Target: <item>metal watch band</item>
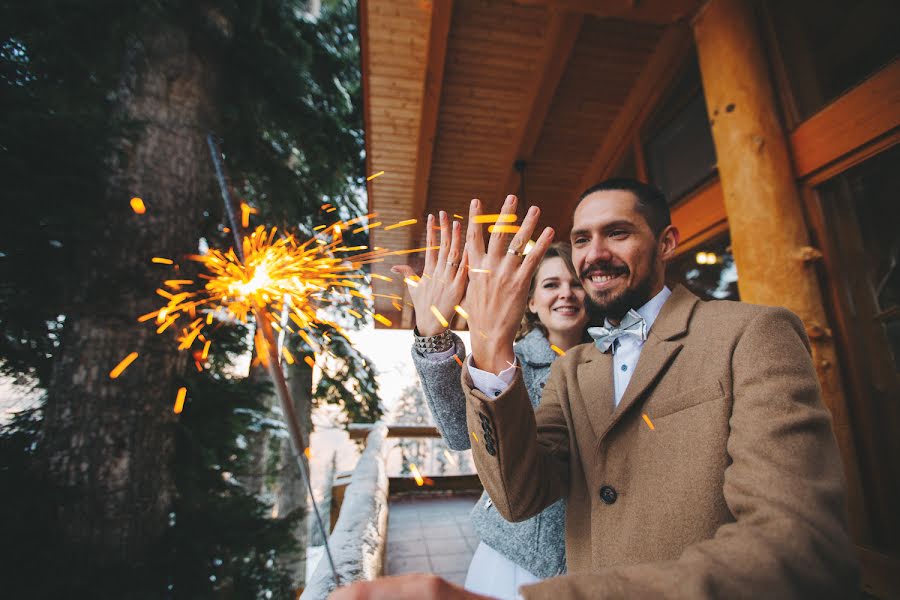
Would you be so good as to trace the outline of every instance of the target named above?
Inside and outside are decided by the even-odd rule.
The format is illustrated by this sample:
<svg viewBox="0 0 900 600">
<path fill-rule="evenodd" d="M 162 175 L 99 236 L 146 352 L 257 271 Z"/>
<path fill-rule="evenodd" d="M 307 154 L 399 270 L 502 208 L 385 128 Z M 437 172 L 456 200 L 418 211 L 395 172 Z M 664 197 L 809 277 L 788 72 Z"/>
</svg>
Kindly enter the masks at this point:
<svg viewBox="0 0 900 600">
<path fill-rule="evenodd" d="M 417 329 L 413 329 L 415 348 L 421 353 L 437 353 L 444 352 L 452 348 L 454 344 L 452 333 L 450 328 L 436 335 L 427 337 L 419 335 Z"/>
</svg>

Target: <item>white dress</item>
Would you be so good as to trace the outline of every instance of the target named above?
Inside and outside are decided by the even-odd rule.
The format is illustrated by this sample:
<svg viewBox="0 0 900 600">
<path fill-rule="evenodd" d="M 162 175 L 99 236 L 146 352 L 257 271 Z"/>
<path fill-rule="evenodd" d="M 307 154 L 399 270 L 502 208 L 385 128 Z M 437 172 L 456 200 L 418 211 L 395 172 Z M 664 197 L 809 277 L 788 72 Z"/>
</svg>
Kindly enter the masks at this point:
<svg viewBox="0 0 900 600">
<path fill-rule="evenodd" d="M 465 588 L 472 592 L 504 600 L 516 600 L 521 597 L 519 593 L 519 586 L 537 583 L 541 579 L 519 566 L 486 544 L 482 540 L 477 548 L 470 564 L 465 583 Z"/>
</svg>

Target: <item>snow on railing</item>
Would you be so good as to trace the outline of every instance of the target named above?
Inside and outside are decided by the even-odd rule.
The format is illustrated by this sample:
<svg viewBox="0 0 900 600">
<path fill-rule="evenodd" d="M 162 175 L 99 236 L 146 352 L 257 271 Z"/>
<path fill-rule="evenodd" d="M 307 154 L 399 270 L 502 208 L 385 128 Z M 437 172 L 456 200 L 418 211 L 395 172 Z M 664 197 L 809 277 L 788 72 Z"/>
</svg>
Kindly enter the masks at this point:
<svg viewBox="0 0 900 600">
<path fill-rule="evenodd" d="M 338 519 L 329 538 L 329 543 L 336 569 L 342 585 L 361 580 L 370 580 L 382 574 L 385 550 L 388 510 L 389 481 L 386 466 L 386 446 L 384 442 L 389 429 L 384 423 L 376 423 L 368 434 L 366 446 L 353 472 L 351 481 L 346 491 Z M 329 562 L 323 557 L 301 596 L 301 600 L 325 600 L 335 586 Z"/>
</svg>

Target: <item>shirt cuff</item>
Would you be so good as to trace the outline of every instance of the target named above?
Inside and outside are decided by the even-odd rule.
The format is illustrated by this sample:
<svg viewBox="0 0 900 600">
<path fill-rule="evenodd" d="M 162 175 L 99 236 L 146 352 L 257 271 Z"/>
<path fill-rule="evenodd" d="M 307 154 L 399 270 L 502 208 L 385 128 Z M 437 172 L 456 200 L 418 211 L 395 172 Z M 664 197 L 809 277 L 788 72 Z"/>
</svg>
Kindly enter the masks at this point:
<svg viewBox="0 0 900 600">
<path fill-rule="evenodd" d="M 517 357 L 514 361 L 513 365 L 496 374 L 479 369 L 473 366 L 471 359 L 471 354 L 466 359 L 469 371 L 474 387 L 490 398 L 498 396 L 507 389 L 512 382 L 514 378 L 517 366 Z"/>
</svg>

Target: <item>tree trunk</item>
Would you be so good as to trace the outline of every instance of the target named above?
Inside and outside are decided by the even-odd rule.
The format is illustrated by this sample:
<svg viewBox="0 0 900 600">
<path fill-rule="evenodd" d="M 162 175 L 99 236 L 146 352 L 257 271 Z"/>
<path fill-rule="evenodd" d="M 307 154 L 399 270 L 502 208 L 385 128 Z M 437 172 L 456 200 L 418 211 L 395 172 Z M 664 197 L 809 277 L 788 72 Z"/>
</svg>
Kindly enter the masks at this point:
<svg viewBox="0 0 900 600">
<path fill-rule="evenodd" d="M 171 267 L 150 263 L 151 256 L 169 257 L 178 262 L 183 255 L 196 252 L 203 213 L 213 180 L 204 134 L 213 124 L 214 68 L 192 44 L 188 32 L 175 26 L 153 24 L 151 32 L 131 42 L 123 60 L 123 74 L 111 118 L 119 118 L 133 126 L 130 133 L 114 140 L 106 198 L 108 221 L 98 239 L 87 239 L 77 251 L 81 286 L 68 292 L 72 308 L 65 316 L 64 334 L 48 390 L 41 451 L 51 482 L 65 489 L 57 504 L 62 536 L 88 567 L 123 563 L 141 568 L 165 533 L 175 492 L 172 471 L 175 446 L 173 404 L 187 360 L 177 352 L 172 330 L 157 336 L 151 324 L 139 324 L 135 317 L 158 308 L 161 299 L 153 293 L 163 279 L 175 273 Z M 140 353 L 138 358 L 117 380 L 110 379 L 109 371 L 131 351 Z M 129 208 L 129 201 L 134 195 L 143 198 L 147 213 L 138 216 Z"/>
</svg>

